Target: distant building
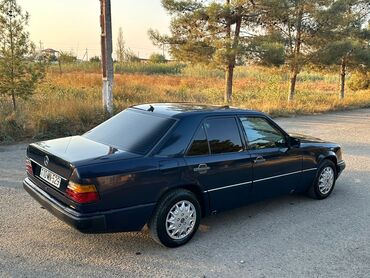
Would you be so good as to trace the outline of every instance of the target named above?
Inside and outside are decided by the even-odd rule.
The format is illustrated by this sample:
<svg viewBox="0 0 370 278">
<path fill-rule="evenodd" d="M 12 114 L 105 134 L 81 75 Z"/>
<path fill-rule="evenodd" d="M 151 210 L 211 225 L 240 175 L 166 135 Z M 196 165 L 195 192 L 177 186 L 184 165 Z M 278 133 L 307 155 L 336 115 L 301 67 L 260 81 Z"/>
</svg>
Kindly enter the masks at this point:
<svg viewBox="0 0 370 278">
<path fill-rule="evenodd" d="M 44 49 L 41 51 L 42 55 L 48 57 L 49 61 L 53 62 L 58 60 L 59 53 L 60 52 L 51 48 L 46 48 L 48 49 Z"/>
<path fill-rule="evenodd" d="M 52 55 L 56 55 L 60 52 L 51 48 L 46 48 L 48 49 L 43 49 L 42 52 L 46 54 Z"/>
</svg>

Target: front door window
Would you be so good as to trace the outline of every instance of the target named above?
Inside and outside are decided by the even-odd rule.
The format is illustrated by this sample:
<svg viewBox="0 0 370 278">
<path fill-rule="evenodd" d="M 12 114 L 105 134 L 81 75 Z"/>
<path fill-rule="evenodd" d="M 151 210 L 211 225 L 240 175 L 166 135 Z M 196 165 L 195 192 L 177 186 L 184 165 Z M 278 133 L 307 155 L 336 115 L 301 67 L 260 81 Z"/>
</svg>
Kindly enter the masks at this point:
<svg viewBox="0 0 370 278">
<path fill-rule="evenodd" d="M 248 141 L 250 150 L 254 150 L 274 148 L 284 148 L 286 145 L 286 140 L 284 135 L 277 129 L 269 123 L 266 119 L 257 117 L 241 117 L 240 119 L 244 128 Z"/>
</svg>

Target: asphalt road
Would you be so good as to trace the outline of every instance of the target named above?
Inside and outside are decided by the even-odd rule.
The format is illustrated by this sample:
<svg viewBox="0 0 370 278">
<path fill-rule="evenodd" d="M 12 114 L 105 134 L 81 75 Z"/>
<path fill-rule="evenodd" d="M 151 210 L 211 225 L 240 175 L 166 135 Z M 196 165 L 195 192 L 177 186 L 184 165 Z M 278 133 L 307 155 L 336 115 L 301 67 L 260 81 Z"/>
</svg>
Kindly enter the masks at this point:
<svg viewBox="0 0 370 278">
<path fill-rule="evenodd" d="M 370 109 L 320 115 L 281 119 L 277 120 L 287 131 L 304 133 L 339 143 L 344 147 L 344 156 L 348 167 L 338 181 L 334 192 L 328 199 L 320 201 L 312 200 L 302 196 L 287 196 L 263 202 L 207 218 L 202 220 L 200 230 L 190 243 L 177 249 L 167 249 L 156 244 L 150 237 L 147 230 L 140 233 L 126 233 L 95 235 L 84 235 L 72 229 L 41 208 L 21 187 L 25 149 L 26 145 L 4 146 L 0 147 L 0 277 L 74 277 L 78 276 L 87 277 L 242 277 L 370 277 Z"/>
</svg>

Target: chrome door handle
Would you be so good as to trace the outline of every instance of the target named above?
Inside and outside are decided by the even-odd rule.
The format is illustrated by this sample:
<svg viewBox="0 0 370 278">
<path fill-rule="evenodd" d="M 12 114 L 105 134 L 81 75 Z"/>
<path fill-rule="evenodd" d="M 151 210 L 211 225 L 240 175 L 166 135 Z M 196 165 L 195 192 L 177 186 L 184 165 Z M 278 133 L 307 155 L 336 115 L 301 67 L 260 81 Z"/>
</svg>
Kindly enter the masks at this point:
<svg viewBox="0 0 370 278">
<path fill-rule="evenodd" d="M 254 159 L 254 163 L 258 164 L 256 163 L 262 163 L 266 161 L 266 159 L 265 159 L 261 156 L 257 156 L 255 160 Z"/>
<path fill-rule="evenodd" d="M 194 172 L 202 173 L 206 173 L 207 171 L 211 169 L 211 168 L 206 165 L 208 164 L 199 164 L 198 167 L 193 169 Z"/>
</svg>

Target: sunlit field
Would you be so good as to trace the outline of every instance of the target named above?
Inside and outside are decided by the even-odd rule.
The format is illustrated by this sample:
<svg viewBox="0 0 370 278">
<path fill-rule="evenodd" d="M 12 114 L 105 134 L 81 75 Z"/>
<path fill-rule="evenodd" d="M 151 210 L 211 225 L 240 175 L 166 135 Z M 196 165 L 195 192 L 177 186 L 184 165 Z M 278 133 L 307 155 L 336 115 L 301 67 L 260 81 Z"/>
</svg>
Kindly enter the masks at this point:
<svg viewBox="0 0 370 278">
<path fill-rule="evenodd" d="M 27 101 L 18 101 L 18 113 L 12 113 L 10 101 L 3 100 L 0 104 L 0 143 L 8 143 L 16 141 L 44 139 L 83 133 L 108 117 L 102 112 L 101 95 L 101 76 L 99 72 L 99 66 L 90 63 L 85 65 L 78 65 L 62 66 L 62 75 L 57 66 L 50 67 L 46 78 L 38 87 L 34 95 Z M 263 111 L 273 116 L 285 116 L 301 114 L 308 114 L 362 107 L 370 107 L 370 90 L 366 90 L 353 92 L 347 89 L 345 100 L 339 100 L 339 75 L 335 72 L 321 72 L 305 70 L 300 74 L 297 85 L 296 101 L 287 103 L 287 94 L 289 82 L 288 75 L 284 69 L 275 69 L 256 66 L 237 67 L 234 88 L 233 106 Z M 114 104 L 116 113 L 129 106 L 140 103 L 155 102 L 189 102 L 215 104 L 223 104 L 224 83 L 222 71 L 207 69 L 203 67 L 187 67 L 177 64 L 169 64 L 152 67 L 154 65 L 128 65 L 124 67 L 116 68 L 114 87 Z"/>
</svg>

